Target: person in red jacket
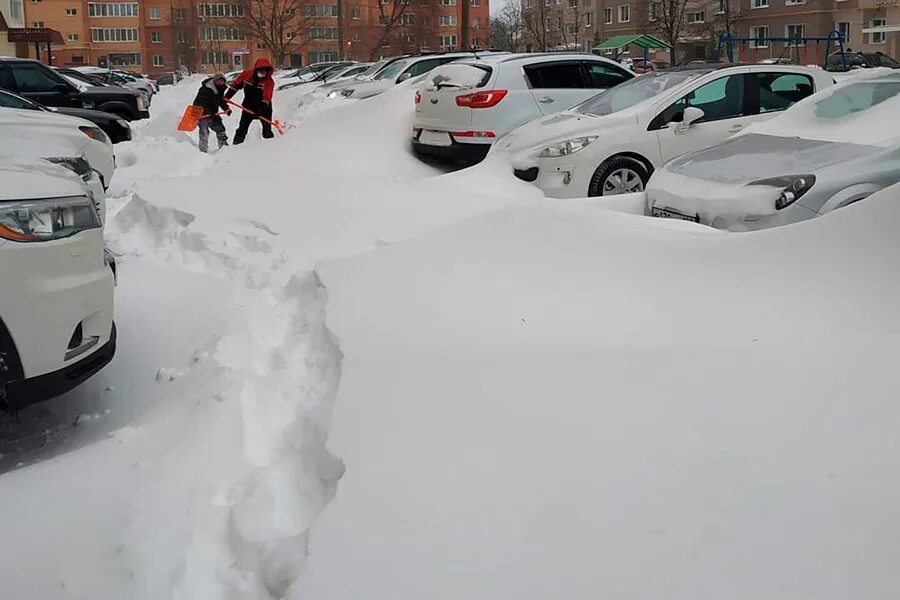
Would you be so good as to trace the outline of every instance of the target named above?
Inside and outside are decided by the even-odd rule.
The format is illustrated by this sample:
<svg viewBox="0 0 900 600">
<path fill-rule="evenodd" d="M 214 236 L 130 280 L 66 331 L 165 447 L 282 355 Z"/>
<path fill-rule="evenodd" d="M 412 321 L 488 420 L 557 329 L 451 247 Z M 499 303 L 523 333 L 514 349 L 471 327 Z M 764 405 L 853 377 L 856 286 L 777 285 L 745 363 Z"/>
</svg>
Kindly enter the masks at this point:
<svg viewBox="0 0 900 600">
<path fill-rule="evenodd" d="M 273 75 L 274 69 L 269 59 L 261 58 L 256 61 L 252 69 L 245 70 L 231 83 L 225 97 L 230 99 L 242 88 L 244 92 L 243 106 L 254 113 L 271 121 L 273 116 L 272 99 L 275 86 Z M 233 144 L 240 144 L 245 140 L 250 124 L 258 117 L 243 110 L 238 128 L 233 139 Z M 269 139 L 274 137 L 271 124 L 261 120 L 264 138 Z"/>
</svg>

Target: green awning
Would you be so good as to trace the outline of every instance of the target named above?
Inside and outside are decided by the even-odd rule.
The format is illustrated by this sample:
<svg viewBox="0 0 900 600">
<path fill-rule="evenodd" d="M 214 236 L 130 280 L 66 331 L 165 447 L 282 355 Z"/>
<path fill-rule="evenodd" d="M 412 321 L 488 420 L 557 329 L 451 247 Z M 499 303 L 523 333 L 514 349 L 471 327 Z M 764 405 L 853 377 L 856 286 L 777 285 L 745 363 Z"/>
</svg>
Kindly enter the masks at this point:
<svg viewBox="0 0 900 600">
<path fill-rule="evenodd" d="M 652 49 L 670 49 L 670 45 L 656 37 L 648 34 L 632 34 L 628 35 L 620 35 L 609 38 L 593 48 L 593 50 L 619 50 L 624 47 L 632 44 L 641 48 Z"/>
</svg>

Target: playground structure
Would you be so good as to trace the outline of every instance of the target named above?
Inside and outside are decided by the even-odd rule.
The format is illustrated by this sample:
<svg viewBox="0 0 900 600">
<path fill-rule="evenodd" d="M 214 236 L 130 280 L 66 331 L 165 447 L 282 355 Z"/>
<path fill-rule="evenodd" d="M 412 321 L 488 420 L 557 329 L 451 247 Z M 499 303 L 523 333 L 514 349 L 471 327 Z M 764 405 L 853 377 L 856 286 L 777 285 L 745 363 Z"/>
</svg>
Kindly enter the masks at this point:
<svg viewBox="0 0 900 600">
<path fill-rule="evenodd" d="M 825 68 L 828 56 L 832 54 L 832 49 L 840 53 L 842 67 L 846 67 L 846 62 L 843 35 L 837 31 L 832 31 L 825 37 L 778 37 L 734 38 L 728 30 L 720 34 L 715 54 L 717 62 L 722 61 L 722 49 L 726 49 L 727 62 L 739 62 L 755 63 L 765 59 L 787 59 L 793 63 L 806 65 L 811 64 L 818 64 Z M 774 44 L 784 44 L 780 55 L 774 56 Z M 740 43 L 737 61 L 735 61 L 735 43 Z M 824 54 L 820 55 L 820 49 L 824 42 Z M 815 42 L 815 47 L 811 47 L 810 42 Z"/>
</svg>

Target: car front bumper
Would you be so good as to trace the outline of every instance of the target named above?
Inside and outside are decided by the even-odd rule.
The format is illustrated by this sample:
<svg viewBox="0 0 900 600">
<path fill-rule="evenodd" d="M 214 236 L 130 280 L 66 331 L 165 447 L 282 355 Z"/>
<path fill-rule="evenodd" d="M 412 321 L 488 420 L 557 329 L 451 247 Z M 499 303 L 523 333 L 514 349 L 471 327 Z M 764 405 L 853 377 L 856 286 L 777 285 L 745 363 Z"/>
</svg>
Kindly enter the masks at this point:
<svg viewBox="0 0 900 600">
<path fill-rule="evenodd" d="M 15 411 L 59 396 L 82 384 L 108 364 L 115 355 L 117 339 L 116 327 L 113 323 L 106 343 L 98 349 L 75 362 L 55 371 L 34 377 L 12 380 L 5 383 L 0 378 L 0 399 L 7 409 Z M 0 327 L 0 338 L 5 333 L 5 329 Z M 0 349 L 6 345 L 0 339 Z"/>
<path fill-rule="evenodd" d="M 531 183 L 542 190 L 547 197 L 564 199 L 588 197 L 589 178 L 584 176 L 573 164 L 554 159 L 550 160 L 529 161 L 528 164 L 519 164 L 514 166 L 513 174 L 521 180 Z"/>
</svg>

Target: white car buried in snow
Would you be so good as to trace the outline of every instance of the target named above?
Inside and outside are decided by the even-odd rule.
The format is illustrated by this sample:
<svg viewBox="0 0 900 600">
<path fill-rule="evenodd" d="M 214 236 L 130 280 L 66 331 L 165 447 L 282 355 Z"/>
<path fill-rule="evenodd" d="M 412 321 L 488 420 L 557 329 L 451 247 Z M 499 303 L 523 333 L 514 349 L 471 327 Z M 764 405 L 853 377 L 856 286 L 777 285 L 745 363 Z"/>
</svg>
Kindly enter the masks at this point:
<svg viewBox="0 0 900 600">
<path fill-rule="evenodd" d="M 46 157 L 59 156 L 60 148 L 67 148 L 65 156 L 84 156 L 93 170 L 97 172 L 104 189 L 109 186 L 115 167 L 115 162 L 112 143 L 106 134 L 93 123 L 79 118 L 39 111 L 7 108 L 0 108 L 0 140 L 21 140 L 27 142 L 29 146 L 39 146 L 43 144 L 47 147 L 47 153 L 39 156 Z M 16 144 L 10 141 L 8 146 L 0 150 L 3 154 L 16 156 Z M 35 155 L 35 151 L 30 150 L 29 158 Z"/>
<path fill-rule="evenodd" d="M 439 67 L 427 75 L 425 84 L 416 94 L 416 109 L 413 130 L 413 147 L 417 153 L 475 163 L 485 156 L 496 139 L 518 126 L 545 115 L 554 114 L 571 107 L 602 91 L 634 78 L 634 74 L 611 60 L 587 54 L 539 53 L 535 54 L 496 55 L 456 62 Z"/>
<path fill-rule="evenodd" d="M 58 167 L 29 165 L 0 166 L 0 270 L 5 280 L 15 285 L 0 285 L 0 408 L 14 411 L 61 394 L 77 386 L 105 366 L 114 357 L 116 336 L 113 321 L 114 271 L 106 261 L 103 245 L 103 230 L 97 208 L 86 187 Z"/>
<path fill-rule="evenodd" d="M 532 122 L 513 131 L 495 144 L 492 152 L 505 155 L 518 178 L 534 183 L 550 197 L 563 198 L 608 195 L 642 191 L 654 170 L 675 157 L 718 144 L 754 122 L 767 119 L 813 93 L 833 85 L 830 74 L 820 69 L 783 65 L 703 65 L 648 73 L 598 95 L 570 110 Z"/>
</svg>

